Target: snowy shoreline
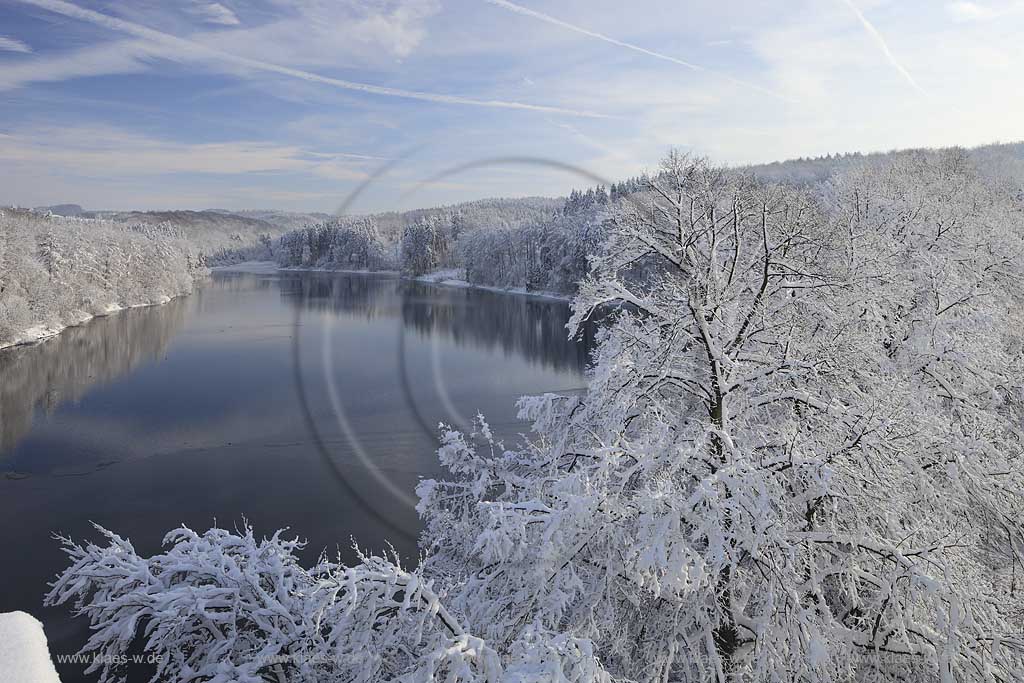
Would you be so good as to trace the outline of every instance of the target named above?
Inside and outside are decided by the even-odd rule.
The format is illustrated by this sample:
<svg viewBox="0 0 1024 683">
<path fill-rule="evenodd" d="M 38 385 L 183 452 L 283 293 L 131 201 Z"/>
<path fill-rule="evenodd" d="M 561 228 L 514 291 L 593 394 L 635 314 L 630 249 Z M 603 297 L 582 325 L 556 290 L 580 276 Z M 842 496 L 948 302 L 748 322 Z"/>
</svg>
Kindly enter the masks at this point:
<svg viewBox="0 0 1024 683">
<path fill-rule="evenodd" d="M 474 284 L 458 277 L 459 273 L 456 269 L 440 270 L 414 277 L 400 275 L 399 271 L 389 270 L 374 271 L 364 270 L 332 269 L 321 267 L 280 267 L 273 261 L 254 261 L 224 266 L 216 266 L 210 270 L 218 272 L 231 272 L 257 274 L 269 274 L 280 271 L 285 272 L 320 272 L 365 275 L 380 275 L 395 276 L 406 280 L 441 286 L 488 291 L 498 293 L 534 297 L 562 301 L 571 301 L 572 296 L 555 292 L 537 291 L 529 291 L 522 287 L 511 288 Z"/>
<path fill-rule="evenodd" d="M 562 301 L 571 301 L 571 296 L 554 292 L 530 291 L 520 287 L 512 288 L 473 284 L 458 277 L 457 270 L 441 270 L 414 277 L 404 276 L 393 270 L 370 271 L 365 270 L 332 269 L 320 267 L 280 267 L 273 261 L 255 261 L 210 268 L 211 272 L 230 272 L 256 274 L 270 274 L 278 272 L 321 272 L 346 274 L 391 276 L 406 280 L 441 286 L 488 291 L 497 293 L 532 297 Z M 99 313 L 91 314 L 81 311 L 81 316 L 66 324 L 54 326 L 38 324 L 24 330 L 10 341 L 0 342 L 0 351 L 16 347 L 40 343 L 56 336 L 68 328 L 80 326 L 94 319 L 108 316 L 124 310 L 165 304 L 188 293 L 171 297 L 163 296 L 154 301 L 124 306 L 112 303 L 106 305 Z"/>
<path fill-rule="evenodd" d="M 482 290 L 505 294 L 510 294 L 535 297 L 563 301 L 571 301 L 572 297 L 568 295 L 555 292 L 539 291 L 529 291 L 522 287 L 504 288 L 496 286 L 473 284 L 459 277 L 459 269 L 447 269 L 412 277 L 402 277 L 405 279 L 430 284 L 452 287 Z"/>
<path fill-rule="evenodd" d="M 94 319 L 108 316 L 129 309 L 163 305 L 177 298 L 189 294 L 185 293 L 171 297 L 164 295 L 154 301 L 124 306 L 112 303 L 106 305 L 99 313 L 91 314 L 81 311 L 82 315 L 65 324 L 57 326 L 35 325 L 23 331 L 10 342 L 0 342 L 0 351 L 20 346 L 31 345 L 49 340 L 69 328 L 82 325 Z"/>
</svg>

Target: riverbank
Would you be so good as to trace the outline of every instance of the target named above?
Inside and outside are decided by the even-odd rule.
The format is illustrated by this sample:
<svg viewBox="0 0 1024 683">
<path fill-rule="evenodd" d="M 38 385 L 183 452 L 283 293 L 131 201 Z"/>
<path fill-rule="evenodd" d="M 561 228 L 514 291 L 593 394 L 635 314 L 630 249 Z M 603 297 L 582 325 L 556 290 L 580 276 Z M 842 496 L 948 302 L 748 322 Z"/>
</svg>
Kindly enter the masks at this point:
<svg viewBox="0 0 1024 683">
<path fill-rule="evenodd" d="M 59 325 L 52 325 L 38 324 L 24 330 L 8 341 L 0 341 L 0 351 L 19 346 L 40 343 L 58 335 L 66 329 L 84 324 L 96 318 L 105 317 L 124 310 L 165 304 L 180 296 L 184 296 L 192 292 L 188 292 L 171 297 L 163 296 L 154 301 L 127 305 L 122 305 L 114 303 L 108 304 L 95 314 L 90 314 L 84 311 L 79 311 L 77 315 L 67 322 Z"/>
<path fill-rule="evenodd" d="M 458 269 L 448 269 L 435 271 L 424 275 L 407 278 L 415 281 L 444 286 L 475 289 L 507 294 L 512 294 L 564 301 L 570 301 L 572 296 L 556 292 L 528 290 L 522 287 L 506 288 L 471 283 L 459 277 L 461 273 Z"/>
<path fill-rule="evenodd" d="M 212 271 L 258 274 L 269 274 L 280 271 L 287 272 L 319 272 L 366 275 L 389 275 L 412 281 L 442 286 L 480 290 L 563 301 L 570 301 L 573 296 L 556 292 L 532 291 L 521 287 L 511 288 L 474 284 L 460 277 L 462 273 L 457 269 L 444 269 L 417 276 L 405 276 L 396 271 L 390 270 L 371 271 L 363 270 L 332 269 L 320 267 L 280 267 L 273 261 L 255 261 L 223 266 L 213 267 Z"/>
</svg>

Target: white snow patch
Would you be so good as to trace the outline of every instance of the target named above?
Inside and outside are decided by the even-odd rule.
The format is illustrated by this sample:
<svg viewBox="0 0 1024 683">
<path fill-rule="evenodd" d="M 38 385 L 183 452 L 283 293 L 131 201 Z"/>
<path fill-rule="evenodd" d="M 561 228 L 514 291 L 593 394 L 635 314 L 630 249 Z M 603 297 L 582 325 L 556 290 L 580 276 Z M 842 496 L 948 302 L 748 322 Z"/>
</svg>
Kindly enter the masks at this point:
<svg viewBox="0 0 1024 683">
<path fill-rule="evenodd" d="M 441 269 L 415 277 L 414 279 L 418 281 L 440 284 L 443 283 L 449 283 L 454 286 L 461 284 L 469 287 L 469 283 L 465 281 L 463 269 Z"/>
<path fill-rule="evenodd" d="M 278 269 L 284 271 L 307 272 L 319 272 L 349 274 L 370 275 L 398 275 L 398 271 L 388 270 L 348 269 L 344 269 L 324 267 L 313 267 L 293 266 L 291 267 L 282 267 Z"/>
<path fill-rule="evenodd" d="M 5 348 L 18 345 L 32 343 L 54 336 L 64 329 L 63 327 L 56 327 L 39 324 L 29 328 L 14 337 L 12 341 L 6 343 L 0 342 L 0 348 Z"/>
<path fill-rule="evenodd" d="M 464 272 L 458 269 L 443 269 L 412 278 L 413 280 L 426 283 L 445 286 L 477 289 L 506 294 L 513 294 L 567 301 L 572 299 L 570 295 L 554 292 L 527 290 L 522 287 L 504 288 L 500 287 L 475 284 L 470 283 L 464 279 Z"/>
<path fill-rule="evenodd" d="M 216 266 L 210 269 L 217 272 L 233 272 L 259 274 L 270 274 L 279 270 L 277 263 L 273 261 L 248 261 L 240 263 L 221 266 Z"/>
<path fill-rule="evenodd" d="M 41 623 L 30 615 L 24 612 L 0 613 L 0 669 L 5 683 L 60 683 L 49 652 L 45 635 Z"/>
</svg>

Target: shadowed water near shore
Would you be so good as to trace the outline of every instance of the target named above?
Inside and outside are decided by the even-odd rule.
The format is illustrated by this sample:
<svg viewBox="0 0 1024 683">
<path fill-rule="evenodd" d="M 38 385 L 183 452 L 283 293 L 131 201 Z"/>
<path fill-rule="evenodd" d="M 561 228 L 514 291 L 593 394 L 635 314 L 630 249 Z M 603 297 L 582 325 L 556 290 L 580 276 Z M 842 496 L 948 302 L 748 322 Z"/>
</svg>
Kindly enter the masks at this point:
<svg viewBox="0 0 1024 683">
<path fill-rule="evenodd" d="M 69 328 L 45 342 L 0 351 L 0 453 L 8 453 L 30 429 L 37 409 L 50 414 L 63 403 L 77 400 L 92 387 L 112 380 L 141 364 L 158 358 L 171 338 L 183 325 L 186 304 L 180 297 L 156 309 L 129 309 L 114 315 L 94 319 L 87 324 Z"/>
<path fill-rule="evenodd" d="M 516 420 L 514 402 L 522 394 L 581 389 L 590 340 L 570 341 L 564 326 L 570 311 L 564 302 L 406 282 L 393 277 L 291 272 L 271 275 L 220 273 L 194 294 L 163 306 L 132 310 L 96 320 L 37 345 L 0 352 L 0 541 L 13 552 L 1 571 L 0 611 L 26 610 L 44 621 L 53 652 L 70 654 L 84 642 L 86 623 L 70 619 L 67 608 L 41 609 L 46 584 L 66 563 L 51 533 L 98 540 L 90 520 L 129 537 L 142 554 L 158 551 L 163 533 L 182 523 L 198 529 L 251 522 L 260 533 L 286 526 L 309 542 L 305 555 L 310 562 L 321 550 L 352 557 L 352 539 L 368 549 L 380 549 L 390 540 L 406 562 L 415 563 L 416 514 L 389 495 L 356 456 L 329 400 L 328 368 L 345 417 L 362 450 L 395 487 L 411 493 L 420 477 L 440 475 L 435 456 L 436 432 L 423 426 L 461 422 L 482 411 L 498 435 L 511 440 L 530 426 Z M 296 355 L 309 411 L 328 453 L 318 452 L 300 407 L 293 359 Z M 339 486 L 338 476 L 374 503 L 369 511 Z M 64 683 L 83 680 L 80 664 L 59 666 Z"/>
</svg>

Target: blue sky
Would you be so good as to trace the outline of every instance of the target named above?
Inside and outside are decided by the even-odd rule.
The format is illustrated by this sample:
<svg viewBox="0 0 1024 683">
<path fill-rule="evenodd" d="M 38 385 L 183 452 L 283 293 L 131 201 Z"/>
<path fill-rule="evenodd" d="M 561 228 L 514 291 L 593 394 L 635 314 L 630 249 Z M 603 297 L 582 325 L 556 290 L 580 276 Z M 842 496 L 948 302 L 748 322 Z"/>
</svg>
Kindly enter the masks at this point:
<svg viewBox="0 0 1024 683">
<path fill-rule="evenodd" d="M 571 164 L 604 178 L 618 179 L 652 167 L 669 146 L 685 147 L 731 165 L 855 150 L 871 151 L 914 146 L 971 145 L 1024 138 L 1024 49 L 1024 0 L 676 0 L 648 2 L 501 0 L 220 0 L 156 0 L 112 2 L 48 0 L 0 0 L 0 203 L 29 206 L 73 201 L 90 208 L 272 208 L 333 211 L 349 191 L 386 164 L 391 164 L 354 208 L 357 212 L 431 205 L 488 196 L 555 195 L 589 182 L 553 168 L 498 163 L 422 184 L 449 168 L 487 158 L 529 156 Z"/>
</svg>

